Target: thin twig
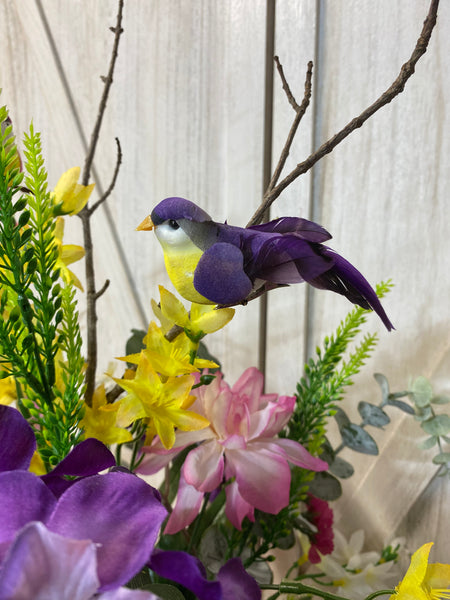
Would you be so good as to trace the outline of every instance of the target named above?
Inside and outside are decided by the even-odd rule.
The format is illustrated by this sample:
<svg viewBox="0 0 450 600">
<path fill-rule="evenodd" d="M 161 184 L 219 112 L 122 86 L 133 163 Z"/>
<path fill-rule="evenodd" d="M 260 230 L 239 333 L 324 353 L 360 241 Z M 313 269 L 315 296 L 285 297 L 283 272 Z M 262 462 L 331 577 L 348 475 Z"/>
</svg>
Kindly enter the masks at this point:
<svg viewBox="0 0 450 600">
<path fill-rule="evenodd" d="M 91 215 L 102 205 L 106 200 L 114 189 L 115 185 L 122 161 L 122 152 L 120 142 L 116 136 L 115 140 L 117 145 L 117 155 L 116 164 L 112 180 L 107 190 L 103 194 L 100 199 L 95 202 L 92 206 L 88 208 L 89 215 Z"/>
<path fill-rule="evenodd" d="M 86 384 L 85 399 L 86 403 L 91 407 L 93 394 L 95 387 L 95 381 L 97 365 L 97 325 L 96 302 L 98 297 L 95 286 L 95 278 L 92 237 L 90 223 L 91 210 L 87 206 L 77 215 L 81 218 L 83 231 L 85 252 L 86 294 L 87 326 L 87 363 L 85 379 Z M 123 0 L 119 0 L 116 26 L 110 28 L 114 34 L 114 40 L 108 74 L 104 79 L 104 87 L 95 124 L 93 129 L 84 167 L 82 179 L 83 185 L 87 185 L 89 181 L 91 168 L 94 157 L 102 121 L 105 110 L 110 89 L 113 79 L 113 74 L 118 52 L 118 46 L 122 30 Z M 114 184 L 117 175 L 118 165 L 120 165 L 121 153 L 119 144 L 119 156 L 113 178 Z"/>
<path fill-rule="evenodd" d="M 360 127 L 376 112 L 391 101 L 404 90 L 405 85 L 414 72 L 416 64 L 426 51 L 430 40 L 433 29 L 436 23 L 439 0 L 432 0 L 430 6 L 428 14 L 424 22 L 422 31 L 409 60 L 402 66 L 399 74 L 390 87 L 372 104 L 359 115 L 347 124 L 344 128 L 323 144 L 304 161 L 298 164 L 280 183 L 276 185 L 264 195 L 263 201 L 249 222 L 248 226 L 260 223 L 265 212 L 284 190 L 297 178 L 311 169 L 313 165 L 330 152 L 351 133 L 356 129 Z"/>
<path fill-rule="evenodd" d="M 108 279 L 106 279 L 101 289 L 96 292 L 95 296 L 95 300 L 97 300 L 105 293 L 108 288 L 110 284 L 110 280 Z"/>
<path fill-rule="evenodd" d="M 277 68 L 283 83 L 283 88 L 285 91 L 289 102 L 294 109 L 296 113 L 295 117 L 289 132 L 279 160 L 274 172 L 265 192 L 265 197 L 274 188 L 278 181 L 290 152 L 290 149 L 298 128 L 303 117 L 310 102 L 312 87 L 312 74 L 313 62 L 309 61 L 307 69 L 305 84 L 304 95 L 301 105 L 297 104 L 284 75 L 283 69 L 278 57 L 275 57 Z M 248 226 L 257 224 L 250 222 Z"/>
</svg>

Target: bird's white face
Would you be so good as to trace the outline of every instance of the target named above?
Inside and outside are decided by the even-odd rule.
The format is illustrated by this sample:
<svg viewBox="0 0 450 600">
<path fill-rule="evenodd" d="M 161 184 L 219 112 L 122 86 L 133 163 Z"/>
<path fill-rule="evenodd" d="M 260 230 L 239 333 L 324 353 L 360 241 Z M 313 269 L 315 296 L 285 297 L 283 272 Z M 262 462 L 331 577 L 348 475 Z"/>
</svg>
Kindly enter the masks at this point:
<svg viewBox="0 0 450 600">
<path fill-rule="evenodd" d="M 155 227 L 155 233 L 164 251 L 188 252 L 192 250 L 193 247 L 197 249 L 190 238 L 180 226 L 176 222 L 171 220 L 172 221 L 167 221 Z"/>
</svg>

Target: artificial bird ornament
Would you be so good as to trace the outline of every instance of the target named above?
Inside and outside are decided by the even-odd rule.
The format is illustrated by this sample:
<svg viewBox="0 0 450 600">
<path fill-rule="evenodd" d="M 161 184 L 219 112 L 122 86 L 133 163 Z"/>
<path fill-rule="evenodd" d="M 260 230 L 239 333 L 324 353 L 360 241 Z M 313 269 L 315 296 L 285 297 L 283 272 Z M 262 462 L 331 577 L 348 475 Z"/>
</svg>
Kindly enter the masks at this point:
<svg viewBox="0 0 450 600">
<path fill-rule="evenodd" d="M 320 225 L 302 218 L 292 217 L 283 217 L 264 224 L 243 228 L 214 222 L 206 212 L 190 201 L 180 197 L 171 197 L 161 201 L 136 229 L 141 230 L 154 230 L 163 249 L 166 268 L 173 285 L 184 298 L 192 302 L 225 306 L 243 304 L 274 288 L 305 281 L 316 288 L 325 289 L 344 295 L 353 303 L 376 312 L 388 330 L 394 329 L 374 290 L 360 272 L 341 256 L 322 243 L 332 238 L 330 234 Z"/>
</svg>

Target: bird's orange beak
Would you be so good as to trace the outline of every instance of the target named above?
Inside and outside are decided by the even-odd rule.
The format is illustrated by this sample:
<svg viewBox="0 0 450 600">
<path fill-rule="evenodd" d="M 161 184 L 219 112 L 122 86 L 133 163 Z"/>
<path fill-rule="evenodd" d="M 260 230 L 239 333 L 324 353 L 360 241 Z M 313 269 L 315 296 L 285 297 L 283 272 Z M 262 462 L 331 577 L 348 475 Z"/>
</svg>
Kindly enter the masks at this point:
<svg viewBox="0 0 450 600">
<path fill-rule="evenodd" d="M 138 231 L 149 231 L 153 229 L 154 225 L 151 219 L 150 215 L 144 219 L 136 229 Z"/>
</svg>

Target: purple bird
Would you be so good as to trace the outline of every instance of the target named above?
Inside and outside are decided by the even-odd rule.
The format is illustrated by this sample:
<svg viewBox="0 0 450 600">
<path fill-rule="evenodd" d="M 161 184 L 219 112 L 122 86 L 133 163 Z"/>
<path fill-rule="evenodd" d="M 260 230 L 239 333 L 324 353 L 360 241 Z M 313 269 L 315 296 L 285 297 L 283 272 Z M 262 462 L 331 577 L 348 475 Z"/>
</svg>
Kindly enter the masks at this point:
<svg viewBox="0 0 450 600">
<path fill-rule="evenodd" d="M 353 303 L 376 312 L 388 330 L 394 329 L 374 290 L 360 272 L 341 256 L 322 243 L 332 238 L 330 234 L 320 225 L 302 218 L 292 217 L 283 217 L 261 225 L 244 228 L 214 222 L 208 214 L 189 200 L 172 196 L 160 202 L 146 219 L 138 226 L 138 230 L 154 230 L 163 249 L 166 268 L 172 282 L 180 294 L 189 301 L 204 304 L 232 305 L 243 304 L 275 288 L 305 281 L 316 288 L 325 289 L 344 295 Z"/>
</svg>

